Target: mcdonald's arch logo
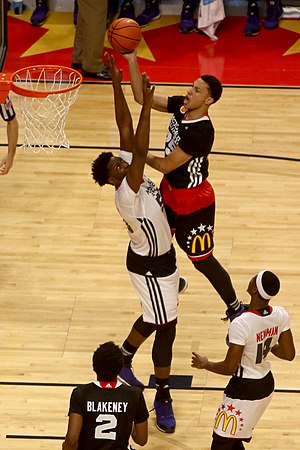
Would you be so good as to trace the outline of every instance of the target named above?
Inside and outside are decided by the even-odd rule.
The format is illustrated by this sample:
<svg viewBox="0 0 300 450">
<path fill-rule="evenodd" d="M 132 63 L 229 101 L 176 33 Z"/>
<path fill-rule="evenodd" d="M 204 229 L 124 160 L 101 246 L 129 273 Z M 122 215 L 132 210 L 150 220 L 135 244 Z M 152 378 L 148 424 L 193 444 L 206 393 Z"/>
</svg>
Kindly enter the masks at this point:
<svg viewBox="0 0 300 450">
<path fill-rule="evenodd" d="M 236 416 L 232 415 L 228 416 L 227 415 L 225 411 L 222 411 L 217 417 L 215 423 L 215 428 L 218 428 L 221 421 L 223 418 L 222 431 L 225 432 L 226 432 L 228 427 L 231 425 L 231 429 L 230 433 L 231 435 L 235 435 L 237 427 L 237 420 Z"/>
<path fill-rule="evenodd" d="M 197 242 L 199 242 L 201 251 L 202 252 L 205 250 L 209 250 L 211 246 L 211 238 L 208 232 L 207 232 L 202 236 L 196 235 L 193 240 L 192 244 L 191 249 L 192 254 L 196 253 L 196 248 Z"/>
</svg>

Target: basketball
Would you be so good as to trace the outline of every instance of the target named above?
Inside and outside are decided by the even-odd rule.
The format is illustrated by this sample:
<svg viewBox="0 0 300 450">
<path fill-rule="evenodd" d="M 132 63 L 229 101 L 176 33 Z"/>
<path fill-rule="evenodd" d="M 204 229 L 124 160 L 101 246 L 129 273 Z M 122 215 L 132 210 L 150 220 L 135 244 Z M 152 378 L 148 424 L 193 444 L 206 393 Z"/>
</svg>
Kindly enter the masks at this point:
<svg viewBox="0 0 300 450">
<path fill-rule="evenodd" d="M 142 36 L 142 32 L 140 27 L 138 23 L 131 19 L 127 18 L 121 18 L 112 22 L 108 30 L 108 39 L 113 49 L 121 53 L 128 53 L 134 50 L 139 44 L 141 40 Z"/>
</svg>

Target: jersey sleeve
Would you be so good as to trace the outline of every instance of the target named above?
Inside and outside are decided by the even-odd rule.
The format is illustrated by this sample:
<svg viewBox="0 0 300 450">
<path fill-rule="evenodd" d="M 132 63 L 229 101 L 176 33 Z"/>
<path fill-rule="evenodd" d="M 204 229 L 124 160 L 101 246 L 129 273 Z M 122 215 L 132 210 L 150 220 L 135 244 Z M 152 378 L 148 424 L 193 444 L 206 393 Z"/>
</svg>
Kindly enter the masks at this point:
<svg viewBox="0 0 300 450">
<path fill-rule="evenodd" d="M 7 122 L 8 122 L 14 119 L 16 115 L 11 101 L 9 97 L 7 97 L 5 102 L 4 104 L 0 104 L 0 114 L 3 120 Z"/>
<path fill-rule="evenodd" d="M 79 390 L 78 387 L 74 389 L 71 395 L 70 402 L 69 410 L 68 415 L 69 415 L 72 413 L 76 413 L 83 416 L 83 407 Z"/>
<path fill-rule="evenodd" d="M 229 342 L 233 344 L 242 345 L 240 346 L 245 346 L 248 339 L 249 332 L 247 324 L 243 321 L 239 320 L 236 320 L 240 318 L 236 318 L 230 325 L 228 335 L 229 333 Z"/>
<path fill-rule="evenodd" d="M 149 415 L 145 400 L 142 390 L 139 393 L 139 398 L 138 405 L 136 413 L 134 420 L 135 423 L 140 423 L 144 422 L 148 419 Z"/>
<path fill-rule="evenodd" d="M 170 96 L 172 97 L 168 97 L 168 100 L 167 109 L 169 113 L 173 113 L 174 114 L 176 112 L 183 106 L 184 96 Z"/>
</svg>

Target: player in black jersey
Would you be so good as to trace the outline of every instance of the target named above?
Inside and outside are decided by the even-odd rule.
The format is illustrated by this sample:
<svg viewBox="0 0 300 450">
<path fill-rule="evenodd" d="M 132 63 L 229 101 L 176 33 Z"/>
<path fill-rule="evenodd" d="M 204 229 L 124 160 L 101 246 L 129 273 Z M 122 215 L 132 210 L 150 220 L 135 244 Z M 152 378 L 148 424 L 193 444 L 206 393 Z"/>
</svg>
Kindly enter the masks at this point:
<svg viewBox="0 0 300 450">
<path fill-rule="evenodd" d="M 152 106 L 156 110 L 173 114 L 167 134 L 165 148 L 165 157 L 158 157 L 148 153 L 147 164 L 164 174 L 161 184 L 161 189 L 170 227 L 180 247 L 184 250 L 196 269 L 205 275 L 227 305 L 227 315 L 231 320 L 243 312 L 244 307 L 238 300 L 229 275 L 213 255 L 214 243 L 215 198 L 213 189 L 208 180 L 208 159 L 214 140 L 214 129 L 208 114 L 208 108 L 222 96 L 222 86 L 219 80 L 210 75 L 203 75 L 194 82 L 187 92 L 186 96 L 177 96 L 169 97 L 159 94 L 155 94 Z M 123 55 L 128 62 L 131 81 L 131 85 L 135 100 L 139 103 L 143 103 L 141 84 L 141 77 L 137 61 L 136 51 Z"/>
<path fill-rule="evenodd" d="M 249 308 L 231 323 L 229 329 L 229 348 L 223 361 L 213 362 L 206 357 L 193 352 L 192 357 L 192 367 L 203 369 L 222 375 L 233 375 L 225 389 L 222 401 L 216 415 L 211 450 L 244 450 L 243 441 L 250 442 L 253 430 L 270 402 L 274 391 L 274 380 L 271 370 L 271 366 L 267 358 L 270 352 L 280 359 L 292 361 L 295 356 L 295 350 L 288 312 L 282 307 L 269 305 L 269 300 L 279 292 L 280 284 L 278 277 L 270 271 L 263 270 L 250 280 L 247 291 L 251 297 Z"/>
<path fill-rule="evenodd" d="M 4 175 L 7 174 L 13 165 L 14 158 L 15 156 L 18 138 L 18 123 L 14 109 L 11 101 L 8 96 L 4 104 L 0 104 L 0 114 L 2 118 L 7 124 L 7 129 L 8 149 L 7 153 L 0 162 L 0 175 Z"/>
<path fill-rule="evenodd" d="M 143 394 L 140 389 L 122 384 L 116 379 L 123 366 L 123 355 L 119 347 L 110 341 L 100 345 L 93 355 L 93 369 L 97 376 L 97 381 L 79 386 L 73 390 L 70 401 L 68 427 L 67 434 L 62 446 L 62 450 L 130 450 L 129 440 L 131 435 L 134 442 L 141 446 L 147 444 L 148 434 L 148 412 Z"/>
</svg>

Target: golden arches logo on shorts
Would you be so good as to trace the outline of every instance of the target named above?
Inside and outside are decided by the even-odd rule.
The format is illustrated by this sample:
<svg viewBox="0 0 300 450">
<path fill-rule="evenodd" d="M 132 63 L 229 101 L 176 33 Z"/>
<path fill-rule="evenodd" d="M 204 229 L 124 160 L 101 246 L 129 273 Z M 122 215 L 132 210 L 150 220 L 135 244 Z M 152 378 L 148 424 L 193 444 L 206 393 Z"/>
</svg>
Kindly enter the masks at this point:
<svg viewBox="0 0 300 450">
<path fill-rule="evenodd" d="M 225 432 L 226 432 L 228 427 L 231 425 L 231 429 L 230 433 L 231 435 L 235 435 L 237 427 L 237 420 L 236 416 L 232 415 L 227 416 L 226 412 L 224 411 L 222 411 L 216 418 L 215 424 L 215 428 L 218 428 L 221 421 L 223 419 L 222 427 L 222 431 Z"/>
<path fill-rule="evenodd" d="M 196 253 L 196 249 L 197 241 L 198 243 L 199 241 L 201 253 L 202 251 L 210 249 L 211 245 L 211 238 L 208 232 L 207 232 L 202 236 L 196 235 L 193 240 L 192 242 L 191 251 L 192 253 Z"/>
</svg>

